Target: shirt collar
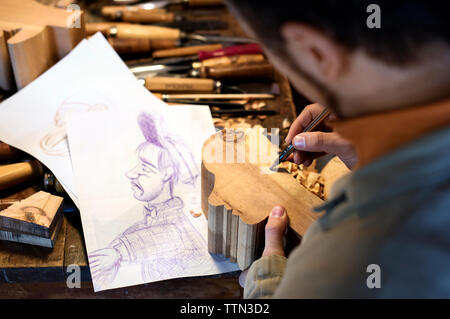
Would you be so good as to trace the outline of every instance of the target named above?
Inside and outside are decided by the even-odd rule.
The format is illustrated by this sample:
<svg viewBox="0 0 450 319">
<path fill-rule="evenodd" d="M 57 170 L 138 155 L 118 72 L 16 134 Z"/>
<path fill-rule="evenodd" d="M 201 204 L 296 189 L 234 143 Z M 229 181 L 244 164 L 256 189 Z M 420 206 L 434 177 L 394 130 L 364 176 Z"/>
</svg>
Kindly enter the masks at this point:
<svg viewBox="0 0 450 319">
<path fill-rule="evenodd" d="M 148 224 L 151 220 L 153 223 L 160 220 L 165 217 L 166 214 L 171 211 L 177 211 L 183 209 L 183 203 L 182 199 L 178 197 L 174 197 L 162 203 L 155 204 L 147 206 L 144 206 L 144 216 Z"/>
<path fill-rule="evenodd" d="M 354 145 L 358 155 L 358 159 L 357 168 L 362 167 L 370 163 L 386 154 L 423 136 L 433 131 L 444 127 L 450 124 L 450 99 L 446 99 L 441 101 L 430 104 L 364 116 L 352 119 L 333 121 L 329 122 L 333 127 L 335 131 Z"/>
</svg>

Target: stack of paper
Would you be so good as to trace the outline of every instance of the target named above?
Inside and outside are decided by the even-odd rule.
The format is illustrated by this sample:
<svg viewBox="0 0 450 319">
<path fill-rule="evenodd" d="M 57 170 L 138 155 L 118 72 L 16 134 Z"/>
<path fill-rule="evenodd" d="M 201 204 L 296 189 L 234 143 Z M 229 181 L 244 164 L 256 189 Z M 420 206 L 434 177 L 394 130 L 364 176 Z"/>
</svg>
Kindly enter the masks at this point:
<svg viewBox="0 0 450 319">
<path fill-rule="evenodd" d="M 201 150 L 203 143 L 214 131 L 209 107 L 197 106 L 168 107 L 140 85 L 136 79 L 101 35 L 97 34 L 88 40 L 84 40 L 67 56 L 36 80 L 0 105 L 0 140 L 31 154 L 42 162 L 53 172 L 80 210 L 94 287 L 96 291 L 179 277 L 209 275 L 237 270 L 236 265 L 210 255 L 207 250 L 207 223 L 204 216 L 195 218 L 188 212 L 200 210 L 200 174 Z"/>
</svg>

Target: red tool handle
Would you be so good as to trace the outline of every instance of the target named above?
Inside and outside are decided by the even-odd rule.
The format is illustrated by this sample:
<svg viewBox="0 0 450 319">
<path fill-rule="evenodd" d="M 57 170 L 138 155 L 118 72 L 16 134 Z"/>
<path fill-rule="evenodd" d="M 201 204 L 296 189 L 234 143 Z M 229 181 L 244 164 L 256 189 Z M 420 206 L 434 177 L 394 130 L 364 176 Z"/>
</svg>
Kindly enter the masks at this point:
<svg viewBox="0 0 450 319">
<path fill-rule="evenodd" d="M 255 43 L 251 43 L 253 44 L 248 44 L 231 46 L 211 51 L 198 51 L 198 57 L 200 61 L 216 57 L 229 56 L 247 54 L 258 54 L 263 53 L 262 49 L 259 44 Z"/>
</svg>

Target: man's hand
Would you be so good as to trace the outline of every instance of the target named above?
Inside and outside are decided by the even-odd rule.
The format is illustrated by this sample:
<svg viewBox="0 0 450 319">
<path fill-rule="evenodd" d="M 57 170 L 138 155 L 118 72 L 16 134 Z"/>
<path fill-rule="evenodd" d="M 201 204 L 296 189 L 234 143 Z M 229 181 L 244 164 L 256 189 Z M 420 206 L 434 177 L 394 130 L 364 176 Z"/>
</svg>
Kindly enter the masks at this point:
<svg viewBox="0 0 450 319">
<path fill-rule="evenodd" d="M 319 125 L 314 132 L 310 132 L 302 133 L 303 129 L 316 117 L 317 117 L 324 108 L 321 104 L 312 104 L 305 107 L 304 109 L 291 126 L 285 141 L 289 144 L 292 143 L 296 149 L 293 154 L 287 159 L 293 161 L 297 164 L 302 164 L 308 167 L 315 158 L 319 157 L 328 153 L 337 155 L 346 165 L 350 169 L 356 164 L 357 156 L 355 151 L 351 143 L 341 137 L 336 133 L 332 132 L 323 124 Z"/>
<path fill-rule="evenodd" d="M 265 247 L 262 256 L 266 256 L 275 255 L 285 256 L 283 245 L 283 238 L 287 227 L 288 221 L 286 210 L 280 206 L 275 206 L 272 210 L 269 216 L 268 221 L 265 227 Z M 245 282 L 247 275 L 248 269 L 241 273 L 239 280 L 241 287 L 245 287 Z"/>
</svg>

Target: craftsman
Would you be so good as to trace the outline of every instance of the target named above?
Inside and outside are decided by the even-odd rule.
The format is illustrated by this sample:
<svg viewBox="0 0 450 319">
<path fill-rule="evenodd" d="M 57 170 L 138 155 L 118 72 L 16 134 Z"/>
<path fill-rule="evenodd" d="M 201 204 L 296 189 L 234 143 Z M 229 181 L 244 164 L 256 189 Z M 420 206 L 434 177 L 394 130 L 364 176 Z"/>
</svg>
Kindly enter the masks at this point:
<svg viewBox="0 0 450 319">
<path fill-rule="evenodd" d="M 336 182 L 327 203 L 315 210 L 325 213 L 308 230 L 299 246 L 286 258 L 281 244 L 289 213 L 281 207 L 273 208 L 266 227 L 266 241 L 263 256 L 252 264 L 248 271 L 244 286 L 244 298 L 349 298 L 450 297 L 450 72 L 450 26 L 447 12 L 442 3 L 426 1 L 376 1 L 352 0 L 295 1 L 283 0 L 276 1 L 230 0 L 229 5 L 248 33 L 261 41 L 271 62 L 289 77 L 296 89 L 312 101 L 319 103 L 306 108 L 291 127 L 286 142 L 293 143 L 297 151 L 292 159 L 297 163 L 310 164 L 312 159 L 320 153 L 335 153 L 354 171 Z M 299 133 L 322 110 L 322 105 L 332 110 L 335 119 L 327 122 L 335 132 Z"/>
</svg>

